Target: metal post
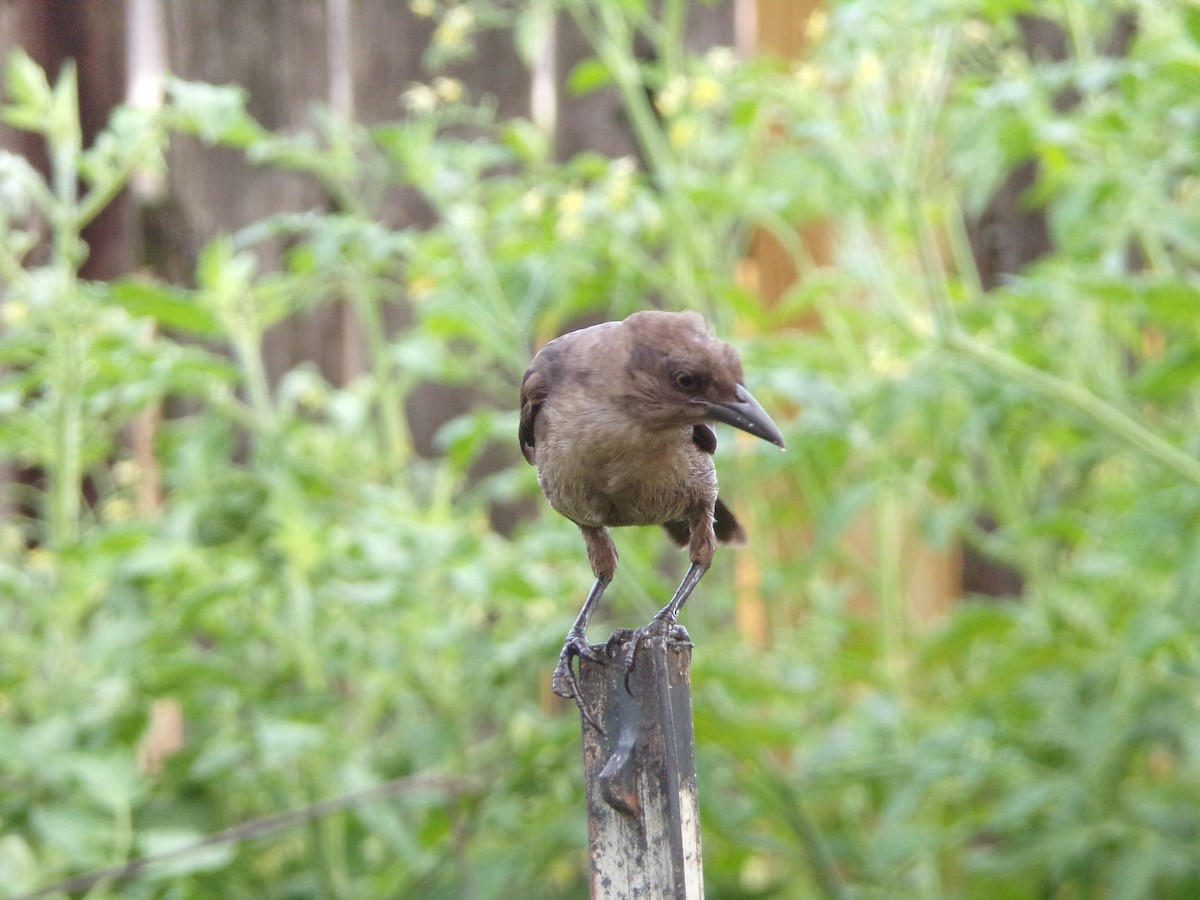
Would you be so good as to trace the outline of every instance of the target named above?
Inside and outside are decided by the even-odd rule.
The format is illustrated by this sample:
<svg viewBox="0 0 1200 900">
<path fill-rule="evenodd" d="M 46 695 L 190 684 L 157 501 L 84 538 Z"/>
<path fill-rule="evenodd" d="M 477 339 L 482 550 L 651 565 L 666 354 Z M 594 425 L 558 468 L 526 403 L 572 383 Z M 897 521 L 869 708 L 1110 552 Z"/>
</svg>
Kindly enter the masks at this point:
<svg viewBox="0 0 1200 900">
<path fill-rule="evenodd" d="M 633 669 L 627 669 L 629 643 L 617 644 L 613 658 L 603 665 L 580 659 L 580 683 L 589 711 L 603 730 L 602 734 L 584 719 L 582 723 L 586 796 L 589 820 L 591 900 L 631 900 L 635 899 L 700 900 L 703 896 L 702 864 L 690 691 L 691 644 L 656 638 L 639 643 Z"/>
</svg>

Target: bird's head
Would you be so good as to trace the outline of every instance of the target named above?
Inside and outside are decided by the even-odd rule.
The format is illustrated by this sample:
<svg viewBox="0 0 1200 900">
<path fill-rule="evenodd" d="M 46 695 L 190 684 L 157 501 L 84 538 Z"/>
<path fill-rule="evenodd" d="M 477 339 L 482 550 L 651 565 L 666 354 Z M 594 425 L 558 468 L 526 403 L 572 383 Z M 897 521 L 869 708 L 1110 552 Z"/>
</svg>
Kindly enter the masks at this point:
<svg viewBox="0 0 1200 900">
<path fill-rule="evenodd" d="M 735 350 L 712 336 L 703 318 L 695 312 L 646 311 L 632 314 L 621 325 L 627 330 L 629 351 L 624 383 L 628 386 L 630 405 L 646 423 L 661 427 L 695 425 L 707 421 L 723 422 L 784 448 L 783 438 L 774 422 L 746 388 L 740 358 Z"/>
</svg>

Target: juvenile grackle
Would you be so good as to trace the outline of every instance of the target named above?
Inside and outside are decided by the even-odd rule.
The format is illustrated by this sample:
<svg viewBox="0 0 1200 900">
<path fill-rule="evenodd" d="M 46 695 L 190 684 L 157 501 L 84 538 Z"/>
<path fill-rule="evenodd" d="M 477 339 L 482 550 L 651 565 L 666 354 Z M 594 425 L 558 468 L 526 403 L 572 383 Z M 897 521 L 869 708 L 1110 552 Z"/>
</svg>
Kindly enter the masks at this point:
<svg viewBox="0 0 1200 900">
<path fill-rule="evenodd" d="M 534 358 L 522 382 L 519 439 L 526 460 L 537 467 L 540 486 L 553 508 L 581 528 L 595 582 L 568 634 L 551 682 L 555 694 L 574 698 L 586 717 L 572 661 L 577 656 L 603 662 L 584 637 L 587 623 L 616 570 L 618 555 L 608 527 L 662 525 L 677 544 L 688 547 L 691 566 L 669 603 L 643 628 L 630 633 L 633 640 L 682 632 L 675 624 L 682 606 L 711 564 L 716 543 L 744 543 L 745 533 L 718 495 L 713 455 L 717 441 L 712 422 L 723 422 L 782 447 L 780 431 L 745 387 L 740 359 L 734 349 L 714 338 L 699 313 L 648 311 L 560 336 L 546 345 Z"/>
</svg>

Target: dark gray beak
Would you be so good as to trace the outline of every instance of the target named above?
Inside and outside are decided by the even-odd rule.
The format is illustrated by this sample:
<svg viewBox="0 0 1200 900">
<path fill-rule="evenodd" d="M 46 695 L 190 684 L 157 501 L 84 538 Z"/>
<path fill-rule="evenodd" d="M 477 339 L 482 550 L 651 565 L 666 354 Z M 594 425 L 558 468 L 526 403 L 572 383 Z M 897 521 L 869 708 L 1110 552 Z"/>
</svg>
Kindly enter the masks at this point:
<svg viewBox="0 0 1200 900">
<path fill-rule="evenodd" d="M 725 423 L 772 443 L 783 449 L 785 445 L 781 434 L 771 418 L 744 386 L 738 385 L 736 389 L 736 400 L 726 403 L 710 402 L 705 405 L 708 418 Z"/>
</svg>

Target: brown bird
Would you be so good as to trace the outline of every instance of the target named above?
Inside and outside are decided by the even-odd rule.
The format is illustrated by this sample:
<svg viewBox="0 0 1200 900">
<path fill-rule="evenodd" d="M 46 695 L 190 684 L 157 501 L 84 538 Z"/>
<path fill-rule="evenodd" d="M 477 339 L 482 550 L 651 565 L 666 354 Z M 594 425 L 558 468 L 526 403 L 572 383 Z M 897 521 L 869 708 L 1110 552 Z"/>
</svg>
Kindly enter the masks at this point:
<svg viewBox="0 0 1200 900">
<path fill-rule="evenodd" d="M 647 311 L 564 335 L 548 343 L 533 359 L 522 382 L 519 439 L 526 460 L 537 467 L 540 486 L 552 507 L 581 528 L 595 582 L 567 637 L 551 682 L 555 694 L 573 698 L 587 719 L 572 661 L 577 656 L 604 662 L 586 641 L 585 631 L 595 607 L 614 576 L 619 558 L 608 527 L 662 525 L 677 544 L 688 546 L 691 566 L 672 598 L 647 626 L 632 633 L 633 640 L 676 633 L 678 612 L 711 564 L 717 542 L 743 543 L 746 534 L 718 496 L 713 454 L 718 440 L 710 422 L 723 422 L 784 448 L 784 440 L 772 420 L 745 387 L 737 351 L 713 337 L 699 313 Z"/>
</svg>

